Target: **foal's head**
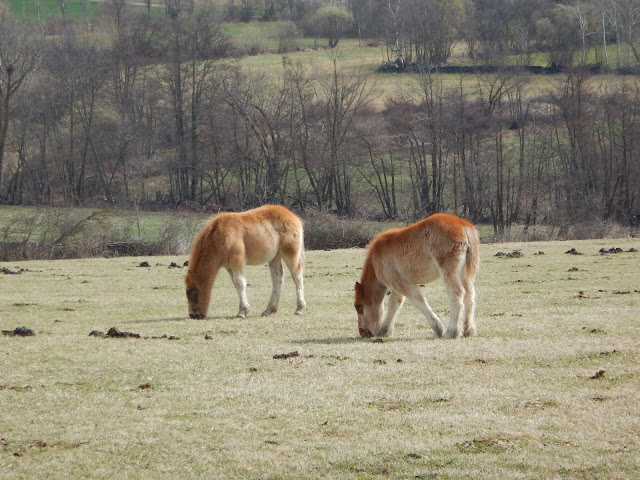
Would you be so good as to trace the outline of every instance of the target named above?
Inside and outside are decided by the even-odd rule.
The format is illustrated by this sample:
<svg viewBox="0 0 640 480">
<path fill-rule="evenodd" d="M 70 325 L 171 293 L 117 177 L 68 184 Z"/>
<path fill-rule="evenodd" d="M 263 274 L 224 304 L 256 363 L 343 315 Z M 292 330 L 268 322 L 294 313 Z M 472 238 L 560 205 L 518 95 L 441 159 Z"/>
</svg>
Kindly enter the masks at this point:
<svg viewBox="0 0 640 480">
<path fill-rule="evenodd" d="M 186 294 L 188 302 L 189 316 L 194 319 L 201 319 L 205 317 L 208 311 L 210 295 L 210 290 L 199 287 L 195 275 L 189 270 L 185 278 Z"/>
<path fill-rule="evenodd" d="M 382 303 L 375 300 L 371 292 L 366 290 L 363 284 L 355 282 L 355 295 L 354 306 L 356 310 L 358 318 L 358 328 L 361 337 L 373 337 L 378 331 L 382 322 L 384 311 Z"/>
</svg>

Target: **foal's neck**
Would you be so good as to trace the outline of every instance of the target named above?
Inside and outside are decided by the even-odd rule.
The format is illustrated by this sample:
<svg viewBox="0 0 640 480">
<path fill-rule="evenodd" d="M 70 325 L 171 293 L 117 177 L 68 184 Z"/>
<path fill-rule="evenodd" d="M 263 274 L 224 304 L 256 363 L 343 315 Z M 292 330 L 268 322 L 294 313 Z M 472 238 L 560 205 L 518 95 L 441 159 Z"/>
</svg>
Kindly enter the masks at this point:
<svg viewBox="0 0 640 480">
<path fill-rule="evenodd" d="M 189 267 L 198 281 L 203 283 L 210 288 L 213 284 L 221 267 L 219 255 L 214 250 L 207 250 L 199 249 L 197 255 L 192 255 Z"/>
<path fill-rule="evenodd" d="M 360 282 L 364 288 L 364 296 L 370 298 L 374 303 L 379 304 L 383 302 L 387 287 L 378 278 L 375 272 L 370 256 L 367 256 L 364 264 Z"/>
</svg>

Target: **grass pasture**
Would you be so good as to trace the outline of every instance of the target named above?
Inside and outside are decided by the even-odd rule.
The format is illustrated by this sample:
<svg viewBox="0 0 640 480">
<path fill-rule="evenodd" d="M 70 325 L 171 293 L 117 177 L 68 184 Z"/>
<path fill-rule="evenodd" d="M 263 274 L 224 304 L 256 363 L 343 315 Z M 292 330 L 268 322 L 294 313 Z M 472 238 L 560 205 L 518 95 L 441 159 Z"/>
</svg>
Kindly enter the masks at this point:
<svg viewBox="0 0 640 480">
<path fill-rule="evenodd" d="M 40 0 L 39 4 L 33 0 L 8 0 L 7 4 L 16 17 L 33 20 L 43 20 L 52 17 L 62 18 L 62 13 L 56 0 Z M 85 18 L 84 6 L 80 0 L 66 0 L 67 6 L 65 16 L 68 19 L 80 20 Z M 102 0 L 90 0 L 87 6 L 89 19 L 93 19 Z M 146 6 L 141 2 L 128 2 L 128 9 L 134 9 L 140 11 L 146 11 Z M 155 0 L 152 2 L 154 9 L 163 5 Z"/>
<path fill-rule="evenodd" d="M 420 478 L 461 479 L 631 479 L 640 476 L 640 292 L 639 257 L 640 241 L 632 239 L 482 245 L 478 294 L 478 337 L 453 341 L 433 340 L 428 324 L 410 304 L 403 307 L 394 336 L 381 342 L 358 338 L 351 293 L 363 259 L 364 250 L 307 251 L 306 288 L 308 309 L 302 317 L 293 315 L 295 300 L 291 278 L 286 279 L 279 313 L 266 319 L 259 316 L 269 297 L 268 268 L 250 267 L 248 293 L 253 309 L 247 320 L 234 319 L 238 299 L 226 273 L 217 280 L 211 316 L 204 320 L 188 320 L 182 282 L 184 268 L 169 268 L 170 261 L 182 265 L 186 257 L 164 257 L 16 262 L 0 264 L 0 268 L 23 273 L 0 275 L 0 325 L 3 331 L 25 326 L 37 332 L 34 337 L 0 336 L 0 478 L 81 478 L 411 479 Z M 441 283 L 425 286 L 433 309 L 443 318 L 448 308 Z M 104 338 L 88 336 L 93 329 L 105 332 L 113 326 L 148 338 Z M 496 257 L 498 251 L 508 253 L 520 249 L 522 258 Z M 601 255 L 599 248 L 621 247 L 624 252 Z M 277 360 L 274 356 L 295 351 L 299 355 Z M 565 254 L 572 247 L 584 255 Z M 145 259 L 151 267 L 137 266 Z"/>
</svg>

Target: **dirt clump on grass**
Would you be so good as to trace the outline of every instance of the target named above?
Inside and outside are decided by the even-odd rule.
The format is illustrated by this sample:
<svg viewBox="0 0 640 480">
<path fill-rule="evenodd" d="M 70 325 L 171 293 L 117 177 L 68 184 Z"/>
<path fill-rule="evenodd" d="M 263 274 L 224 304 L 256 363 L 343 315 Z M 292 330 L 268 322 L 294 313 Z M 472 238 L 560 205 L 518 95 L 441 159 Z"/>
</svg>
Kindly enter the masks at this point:
<svg viewBox="0 0 640 480">
<path fill-rule="evenodd" d="M 2 267 L 1 272 L 6 275 L 17 275 L 23 273 L 24 269 L 20 269 L 15 271 L 13 271 L 6 267 Z"/>
<path fill-rule="evenodd" d="M 608 254 L 613 254 L 622 253 L 626 251 L 621 248 L 617 247 L 613 247 L 609 248 L 600 248 L 599 253 L 603 255 Z M 638 251 L 634 248 L 631 248 L 625 252 L 631 253 L 635 253 Z"/>
<path fill-rule="evenodd" d="M 124 331 L 121 331 L 115 327 L 111 327 L 108 331 L 106 335 L 107 337 L 116 338 L 130 338 L 128 337 L 137 338 L 141 338 L 141 335 L 137 333 L 128 332 Z"/>
<path fill-rule="evenodd" d="M 494 256 L 498 257 L 513 258 L 518 258 L 523 257 L 523 253 L 522 252 L 518 250 L 514 250 L 513 252 L 507 253 L 499 251 Z"/>
<path fill-rule="evenodd" d="M 273 355 L 273 358 L 276 359 L 285 359 L 299 356 L 299 352 L 297 351 L 291 351 L 293 352 L 279 354 Z"/>
<path fill-rule="evenodd" d="M 94 330 L 89 333 L 89 337 L 90 336 L 105 338 L 127 338 L 150 339 L 161 339 L 174 340 L 178 340 L 181 338 L 171 335 L 164 334 L 161 336 L 143 336 L 137 333 L 122 331 L 115 327 L 111 327 L 106 334 L 102 331 Z"/>
<path fill-rule="evenodd" d="M 12 331 L 10 330 L 4 330 L 3 329 L 2 334 L 6 336 L 20 336 L 24 337 L 29 336 L 35 336 L 35 332 L 32 330 L 24 326 L 20 327 L 18 327 Z"/>
<path fill-rule="evenodd" d="M 180 269 L 188 266 L 188 261 L 186 261 L 182 266 L 175 262 L 170 262 L 169 266 L 167 267 L 170 269 Z M 138 264 L 138 267 L 148 268 L 152 268 L 148 261 L 143 261 Z M 164 266 L 160 263 L 157 263 L 156 266 Z"/>
<path fill-rule="evenodd" d="M 624 251 L 620 248 L 616 247 L 613 247 L 608 249 L 604 248 L 599 249 L 599 253 L 604 254 L 610 254 L 621 253 Z"/>
</svg>

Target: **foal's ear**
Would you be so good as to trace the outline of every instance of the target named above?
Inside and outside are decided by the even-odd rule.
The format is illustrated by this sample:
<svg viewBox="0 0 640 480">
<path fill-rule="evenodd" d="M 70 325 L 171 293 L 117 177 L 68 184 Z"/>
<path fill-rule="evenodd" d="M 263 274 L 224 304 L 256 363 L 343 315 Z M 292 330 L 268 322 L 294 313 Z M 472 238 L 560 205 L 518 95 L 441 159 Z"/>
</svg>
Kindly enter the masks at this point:
<svg viewBox="0 0 640 480">
<path fill-rule="evenodd" d="M 356 294 L 361 295 L 363 294 L 363 287 L 360 283 L 356 281 L 355 284 L 354 289 L 356 293 Z"/>
</svg>

